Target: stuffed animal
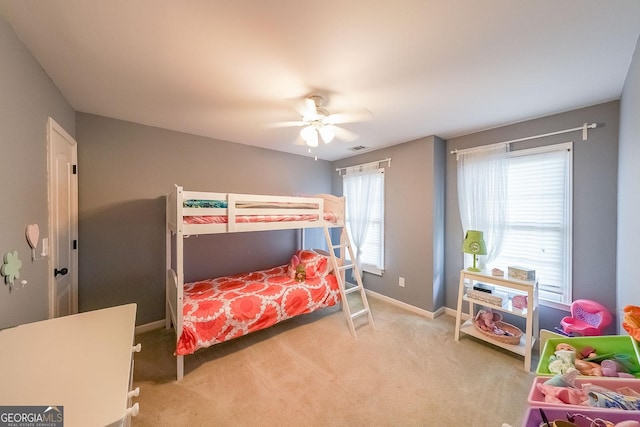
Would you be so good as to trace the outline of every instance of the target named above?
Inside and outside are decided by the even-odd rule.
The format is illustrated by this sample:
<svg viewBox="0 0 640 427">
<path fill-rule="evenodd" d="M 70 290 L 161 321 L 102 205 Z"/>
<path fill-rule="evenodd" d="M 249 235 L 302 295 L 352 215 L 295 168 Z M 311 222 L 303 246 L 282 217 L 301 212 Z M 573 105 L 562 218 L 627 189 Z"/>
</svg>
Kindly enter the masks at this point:
<svg viewBox="0 0 640 427">
<path fill-rule="evenodd" d="M 485 331 L 492 333 L 496 335 L 506 335 L 511 336 L 512 334 L 502 329 L 497 326 L 496 322 L 501 321 L 502 317 L 500 313 L 494 312 L 489 309 L 485 309 L 478 311 L 475 320 L 477 327 Z"/>
<path fill-rule="evenodd" d="M 294 254 L 291 259 L 287 268 L 287 273 L 290 278 L 295 280 L 296 278 L 296 274 L 298 265 L 300 265 L 300 260 L 298 256 Z"/>
<path fill-rule="evenodd" d="M 481 310 L 477 312 L 476 319 L 476 323 L 479 328 L 485 331 L 492 332 L 496 326 L 495 327 L 495 322 L 500 321 L 502 317 L 501 317 L 500 313 L 496 313 L 488 309 L 486 310 Z"/>
<path fill-rule="evenodd" d="M 299 282 L 304 282 L 306 279 L 306 272 L 304 264 L 298 264 L 296 267 L 295 280 Z"/>
</svg>

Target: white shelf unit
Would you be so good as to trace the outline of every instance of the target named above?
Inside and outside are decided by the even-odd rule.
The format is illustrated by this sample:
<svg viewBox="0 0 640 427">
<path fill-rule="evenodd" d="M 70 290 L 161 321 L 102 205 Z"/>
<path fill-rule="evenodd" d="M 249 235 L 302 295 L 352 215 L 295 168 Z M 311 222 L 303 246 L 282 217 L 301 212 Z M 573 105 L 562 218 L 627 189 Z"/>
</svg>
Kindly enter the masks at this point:
<svg viewBox="0 0 640 427">
<path fill-rule="evenodd" d="M 460 275 L 459 289 L 455 329 L 455 340 L 459 341 L 461 332 L 510 351 L 524 357 L 524 371 L 531 371 L 531 353 L 532 347 L 538 334 L 538 285 L 536 281 L 525 281 L 497 276 L 484 272 L 475 272 L 467 270 L 461 270 Z M 496 311 L 509 313 L 526 319 L 526 326 L 519 344 L 508 344 L 492 339 L 476 329 L 473 323 L 476 305 L 486 307 Z M 501 306 L 496 305 L 470 297 L 466 292 L 467 288 L 472 289 L 475 282 L 494 286 L 496 290 L 509 296 L 508 300 Z M 512 302 L 512 295 L 527 295 L 527 308 L 523 309 L 514 308 Z M 468 312 L 463 320 L 463 301 L 468 303 Z"/>
</svg>

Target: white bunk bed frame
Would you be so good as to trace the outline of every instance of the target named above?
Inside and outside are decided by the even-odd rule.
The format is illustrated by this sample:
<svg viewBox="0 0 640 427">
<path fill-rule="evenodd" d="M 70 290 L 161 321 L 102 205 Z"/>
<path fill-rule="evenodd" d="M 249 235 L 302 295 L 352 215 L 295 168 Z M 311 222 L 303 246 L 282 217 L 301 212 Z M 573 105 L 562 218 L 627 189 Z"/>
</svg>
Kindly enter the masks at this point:
<svg viewBox="0 0 640 427">
<path fill-rule="evenodd" d="M 194 235 L 310 228 L 324 228 L 328 240 L 328 228 L 344 227 L 345 209 L 344 197 L 323 194 L 316 197 L 301 197 L 186 191 L 181 186 L 175 185 L 167 195 L 166 204 L 166 312 L 165 327 L 170 330 L 172 323 L 176 332 L 176 341 L 181 336 L 183 327 L 183 293 L 184 289 L 183 248 L 183 238 Z M 241 223 L 236 221 L 236 217 L 250 215 L 281 215 L 279 214 L 302 215 L 315 215 L 317 220 Z M 182 218 L 186 216 L 208 216 L 223 215 L 228 217 L 228 223 L 202 224 L 185 224 Z M 218 200 L 227 202 L 227 208 L 187 208 L 182 204 L 188 200 Z M 177 354 L 177 379 L 180 380 L 184 374 L 184 356 Z M 274 203 L 303 205 L 316 205 L 312 207 L 306 206 L 296 207 L 265 207 L 261 205 Z M 336 215 L 337 221 L 331 222 L 324 219 L 325 208 Z M 175 271 L 172 264 L 172 235 L 175 235 Z M 242 202 L 262 207 L 238 207 Z"/>
</svg>

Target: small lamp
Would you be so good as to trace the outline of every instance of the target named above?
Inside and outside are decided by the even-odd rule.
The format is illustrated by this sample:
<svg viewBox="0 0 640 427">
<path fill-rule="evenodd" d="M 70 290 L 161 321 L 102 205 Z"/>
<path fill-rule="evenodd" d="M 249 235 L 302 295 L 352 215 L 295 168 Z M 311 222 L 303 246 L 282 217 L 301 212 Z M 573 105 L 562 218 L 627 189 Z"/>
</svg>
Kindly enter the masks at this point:
<svg viewBox="0 0 640 427">
<path fill-rule="evenodd" d="M 487 253 L 486 246 L 483 237 L 483 232 L 475 230 L 468 230 L 465 236 L 465 239 L 463 243 L 462 251 L 473 255 L 473 267 L 468 267 L 468 270 L 476 272 L 482 271 L 476 266 L 477 259 L 477 255 L 486 255 Z"/>
</svg>

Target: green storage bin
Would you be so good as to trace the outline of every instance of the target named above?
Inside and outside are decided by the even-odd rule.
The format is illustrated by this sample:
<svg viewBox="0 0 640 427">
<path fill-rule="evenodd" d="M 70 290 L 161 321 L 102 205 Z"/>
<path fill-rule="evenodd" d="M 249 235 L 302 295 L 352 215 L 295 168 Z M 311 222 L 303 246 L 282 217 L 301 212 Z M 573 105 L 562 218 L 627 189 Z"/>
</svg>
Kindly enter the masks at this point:
<svg viewBox="0 0 640 427">
<path fill-rule="evenodd" d="M 549 338 L 546 342 L 537 367 L 536 374 L 539 376 L 550 376 L 555 375 L 549 371 L 548 366 L 550 357 L 554 354 L 556 346 L 561 343 L 566 343 L 575 348 L 578 352 L 588 346 L 592 347 L 599 357 L 609 356 L 612 358 L 614 354 L 625 354 L 629 356 L 633 368 L 631 373 L 636 377 L 640 378 L 640 354 L 637 343 L 631 336 L 624 336 L 617 335 L 613 336 L 597 336 Z"/>
</svg>

